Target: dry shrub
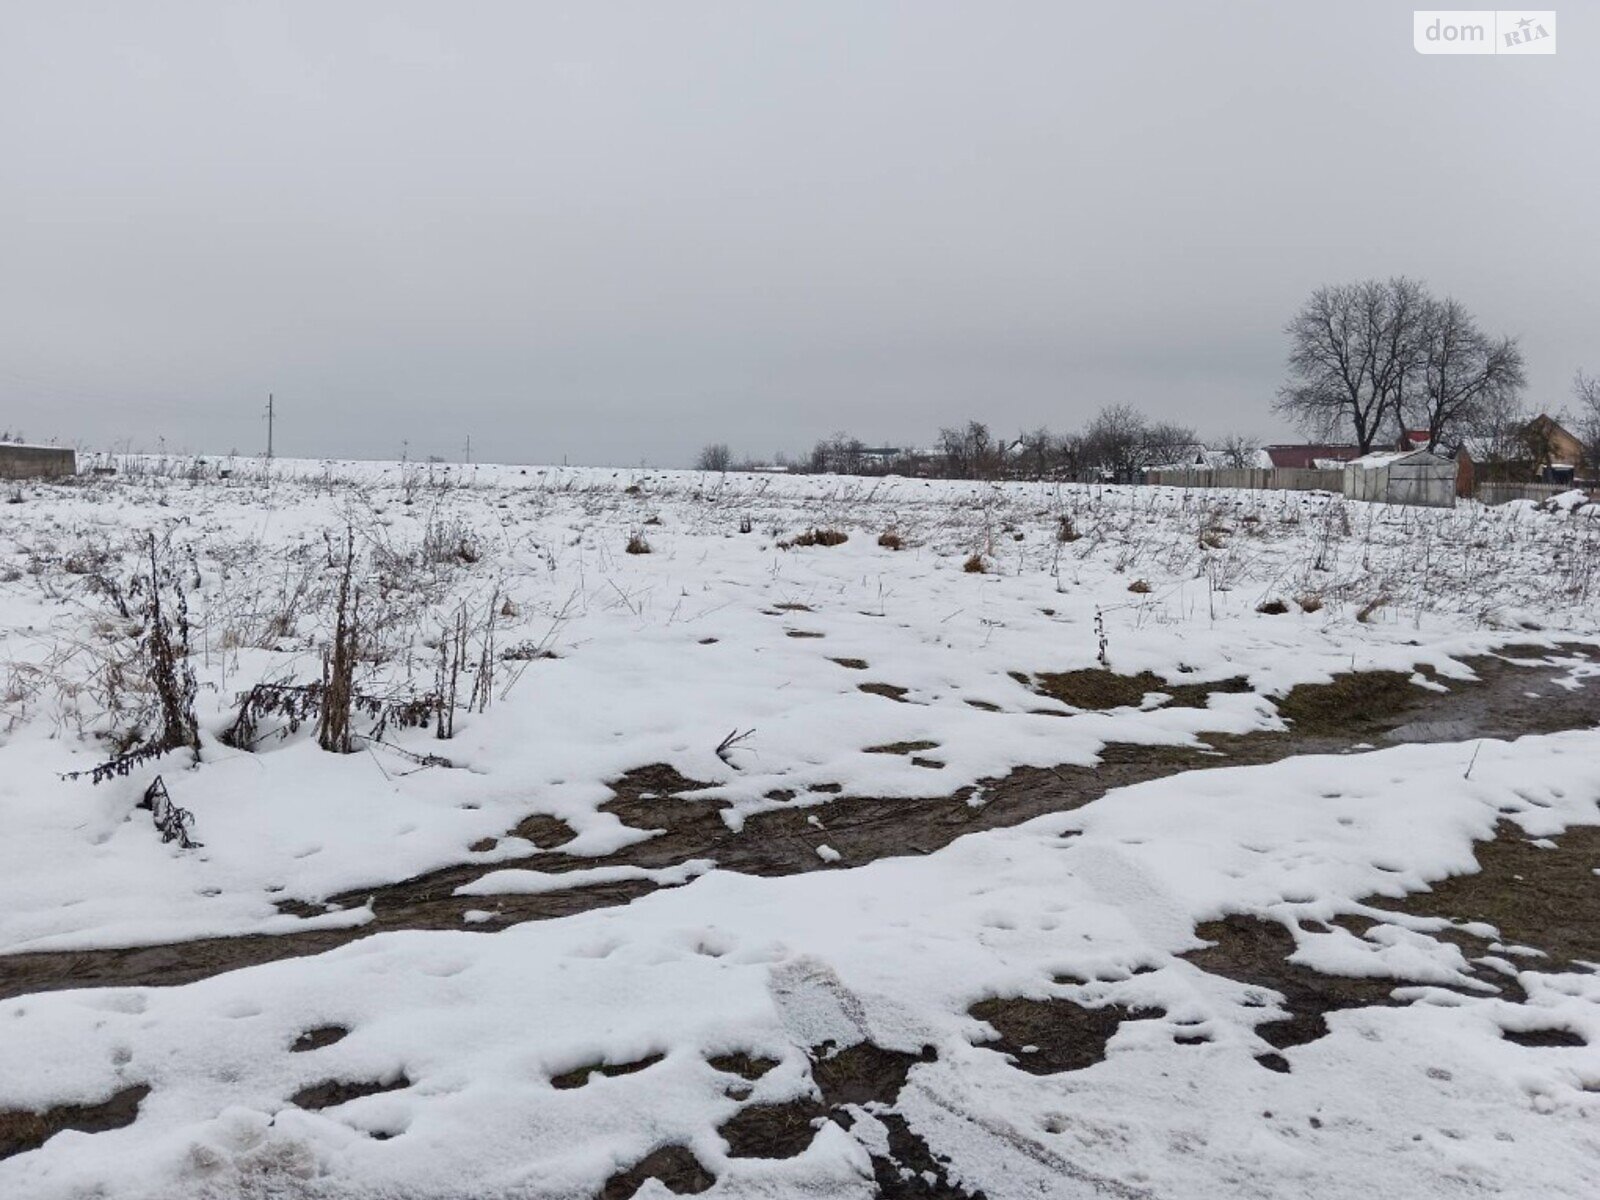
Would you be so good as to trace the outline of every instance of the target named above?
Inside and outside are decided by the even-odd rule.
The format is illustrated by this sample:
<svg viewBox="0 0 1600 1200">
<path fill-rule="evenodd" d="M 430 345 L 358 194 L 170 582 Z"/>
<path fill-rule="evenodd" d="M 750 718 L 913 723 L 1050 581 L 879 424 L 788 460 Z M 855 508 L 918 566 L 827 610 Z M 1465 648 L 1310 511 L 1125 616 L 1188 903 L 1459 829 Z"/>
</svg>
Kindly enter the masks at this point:
<svg viewBox="0 0 1600 1200">
<path fill-rule="evenodd" d="M 1268 615 L 1283 615 L 1289 611 L 1286 603 L 1278 599 L 1270 599 L 1257 606 L 1256 611 L 1261 614 Z"/>
<path fill-rule="evenodd" d="M 848 535 L 842 531 L 830 528 L 826 529 L 813 528 L 793 539 L 789 544 L 802 547 L 817 546 L 829 547 L 841 544 L 848 540 Z"/>
<path fill-rule="evenodd" d="M 1058 543 L 1070 543 L 1078 540 L 1082 536 L 1076 529 L 1072 516 L 1063 514 L 1059 518 L 1056 536 Z"/>
<path fill-rule="evenodd" d="M 1141 578 L 1131 582 L 1128 588 L 1128 592 L 1139 594 L 1148 594 L 1153 590 L 1151 584 L 1147 581 Z"/>
<path fill-rule="evenodd" d="M 1296 598 L 1296 602 L 1303 612 L 1314 613 L 1320 610 L 1323 606 L 1323 600 L 1319 593 L 1309 593 Z"/>
<path fill-rule="evenodd" d="M 640 532 L 634 532 L 630 536 L 625 548 L 626 553 L 635 555 L 648 554 L 652 552 L 652 548 Z"/>
<path fill-rule="evenodd" d="M 893 529 L 889 529 L 880 534 L 876 543 L 881 547 L 896 551 L 902 549 L 903 541 L 899 534 Z"/>
<path fill-rule="evenodd" d="M 981 553 L 973 553 L 965 562 L 963 566 L 963 570 L 968 573 L 984 573 L 986 570 L 986 565 L 983 557 Z"/>
</svg>

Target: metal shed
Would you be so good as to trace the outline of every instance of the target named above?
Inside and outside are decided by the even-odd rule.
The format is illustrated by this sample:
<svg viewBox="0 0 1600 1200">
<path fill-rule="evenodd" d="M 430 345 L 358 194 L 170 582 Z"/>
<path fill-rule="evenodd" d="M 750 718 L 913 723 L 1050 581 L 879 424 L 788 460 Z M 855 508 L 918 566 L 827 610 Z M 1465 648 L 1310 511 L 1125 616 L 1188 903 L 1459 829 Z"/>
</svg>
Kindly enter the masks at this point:
<svg viewBox="0 0 1600 1200">
<path fill-rule="evenodd" d="M 75 451 L 71 448 L 36 446 L 11 443 L 0 443 L 0 479 L 15 479 L 70 476 L 76 473 Z"/>
<path fill-rule="evenodd" d="M 1373 453 L 1351 461 L 1344 466 L 1343 493 L 1347 498 L 1378 503 L 1439 507 L 1455 507 L 1457 466 L 1451 460 L 1424 450 L 1409 451 Z"/>
</svg>

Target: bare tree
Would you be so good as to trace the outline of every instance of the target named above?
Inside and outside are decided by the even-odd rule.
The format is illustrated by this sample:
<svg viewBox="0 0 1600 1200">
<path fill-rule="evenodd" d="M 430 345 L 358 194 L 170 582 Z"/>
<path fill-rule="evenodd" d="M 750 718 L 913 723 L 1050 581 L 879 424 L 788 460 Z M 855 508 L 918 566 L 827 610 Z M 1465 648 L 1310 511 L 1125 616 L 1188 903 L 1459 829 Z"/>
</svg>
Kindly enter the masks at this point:
<svg viewBox="0 0 1600 1200">
<path fill-rule="evenodd" d="M 1481 413 L 1502 406 L 1507 397 L 1514 397 L 1526 383 L 1522 352 L 1516 338 L 1504 337 L 1495 341 L 1481 331 L 1471 315 L 1457 300 L 1427 301 L 1417 333 L 1422 369 L 1420 376 L 1402 398 L 1400 414 L 1404 428 L 1427 431 L 1426 450 L 1435 451 L 1446 439 L 1455 440 L 1477 422 Z"/>
<path fill-rule="evenodd" d="M 1401 276 L 1385 281 L 1374 280 L 1319 288 L 1286 327 L 1292 341 L 1289 358 L 1290 380 L 1280 390 L 1275 407 L 1313 433 L 1325 437 L 1349 432 L 1362 454 L 1371 450 L 1390 421 L 1397 417 L 1408 386 L 1423 369 L 1420 331 L 1428 303 L 1423 285 Z"/>
<path fill-rule="evenodd" d="M 1180 425 L 1172 422 L 1157 422 L 1145 425 L 1141 439 L 1139 467 L 1145 467 L 1175 463 L 1189 455 L 1198 445 L 1196 432 L 1192 427 Z"/>
<path fill-rule="evenodd" d="M 1141 465 L 1147 432 L 1146 419 L 1129 405 L 1120 404 L 1103 407 L 1088 424 L 1083 435 L 1083 452 L 1086 465 L 1119 479 L 1129 479 Z"/>
<path fill-rule="evenodd" d="M 1580 370 L 1576 373 L 1573 383 L 1573 389 L 1576 411 L 1574 422 L 1576 426 L 1576 435 L 1582 443 L 1587 474 L 1590 480 L 1600 479 L 1600 377 L 1591 376 Z"/>
<path fill-rule="evenodd" d="M 1220 436 L 1213 444 L 1220 454 L 1223 464 L 1229 469 L 1245 469 L 1255 466 L 1260 447 L 1260 439 L 1236 432 Z"/>
<path fill-rule="evenodd" d="M 733 455 L 727 443 L 713 443 L 705 446 L 699 453 L 696 466 L 699 470 L 725 472 L 731 467 Z"/>
<path fill-rule="evenodd" d="M 1018 439 L 1021 449 L 1019 468 L 1028 477 L 1036 480 L 1044 478 L 1050 467 L 1056 440 L 1047 427 L 1040 426 L 1033 430 L 1022 433 Z"/>
</svg>

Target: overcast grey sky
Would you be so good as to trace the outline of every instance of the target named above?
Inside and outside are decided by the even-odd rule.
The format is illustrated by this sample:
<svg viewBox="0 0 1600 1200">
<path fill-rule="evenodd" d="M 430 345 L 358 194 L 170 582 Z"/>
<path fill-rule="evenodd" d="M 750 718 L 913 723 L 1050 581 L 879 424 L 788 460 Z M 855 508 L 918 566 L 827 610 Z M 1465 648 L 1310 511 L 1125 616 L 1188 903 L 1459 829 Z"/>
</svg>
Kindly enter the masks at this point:
<svg viewBox="0 0 1600 1200">
<path fill-rule="evenodd" d="M 1558 407 L 1578 366 L 1600 371 L 1600 4 L 1562 7 L 1555 57 L 1423 57 L 1412 50 L 1411 7 L 1386 0 L 1229 0 L 1102 4 L 846 0 L 251 4 L 0 0 L 0 424 L 42 440 L 259 452 L 266 392 L 279 396 L 279 454 L 457 457 L 468 433 L 480 460 L 685 464 L 707 439 L 763 456 L 844 427 L 871 441 L 929 442 L 938 426 L 978 415 L 1000 430 L 1078 426 L 1102 403 L 1125 401 L 1211 431 L 1284 432 L 1267 411 L 1282 370 L 1284 320 L 1318 283 L 1406 272 L 1464 300 L 1491 329 L 1524 336 L 1535 406 Z"/>
</svg>

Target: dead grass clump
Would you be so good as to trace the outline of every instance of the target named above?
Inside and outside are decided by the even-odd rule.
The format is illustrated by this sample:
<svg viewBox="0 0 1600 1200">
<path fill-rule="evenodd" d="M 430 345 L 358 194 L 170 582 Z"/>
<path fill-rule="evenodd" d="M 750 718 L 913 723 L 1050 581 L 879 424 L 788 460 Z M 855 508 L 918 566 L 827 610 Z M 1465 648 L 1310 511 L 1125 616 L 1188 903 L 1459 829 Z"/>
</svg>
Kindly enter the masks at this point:
<svg viewBox="0 0 1600 1200">
<path fill-rule="evenodd" d="M 1386 593 L 1380 593 L 1363 605 L 1356 615 L 1357 622 L 1369 623 L 1378 610 L 1388 603 L 1390 598 Z"/>
<path fill-rule="evenodd" d="M 792 539 L 787 545 L 804 547 L 817 546 L 832 547 L 848 541 L 848 534 L 832 528 L 822 529 L 812 528 Z M 785 542 L 779 545 L 785 547 Z"/>
<path fill-rule="evenodd" d="M 1075 524 L 1071 516 L 1063 514 L 1059 517 L 1056 538 L 1058 543 L 1066 544 L 1079 540 L 1082 535 L 1076 530 Z"/>
<path fill-rule="evenodd" d="M 1153 590 L 1151 584 L 1147 581 L 1141 578 L 1133 581 L 1128 588 L 1128 592 L 1139 594 L 1148 594 Z"/>
<path fill-rule="evenodd" d="M 967 573 L 984 573 L 987 568 L 982 554 L 978 553 L 974 553 L 967 559 L 963 565 L 963 570 Z"/>
<path fill-rule="evenodd" d="M 1320 610 L 1323 606 L 1323 599 L 1318 593 L 1309 593 L 1296 598 L 1296 602 L 1303 612 L 1314 613 Z"/>
<path fill-rule="evenodd" d="M 926 740 L 912 740 L 871 746 L 864 748 L 864 753 L 896 755 L 908 755 L 938 748 L 938 743 Z"/>
<path fill-rule="evenodd" d="M 625 548 L 626 554 L 639 555 L 652 553 L 652 547 L 640 532 L 634 532 L 630 536 Z"/>
<path fill-rule="evenodd" d="M 1283 615 L 1289 611 L 1286 603 L 1278 599 L 1270 599 L 1257 606 L 1256 611 L 1261 614 L 1268 615 Z"/>
<path fill-rule="evenodd" d="M 903 548 L 903 541 L 899 534 L 893 529 L 888 529 L 879 535 L 877 542 L 879 546 L 893 551 L 897 551 Z"/>
</svg>

